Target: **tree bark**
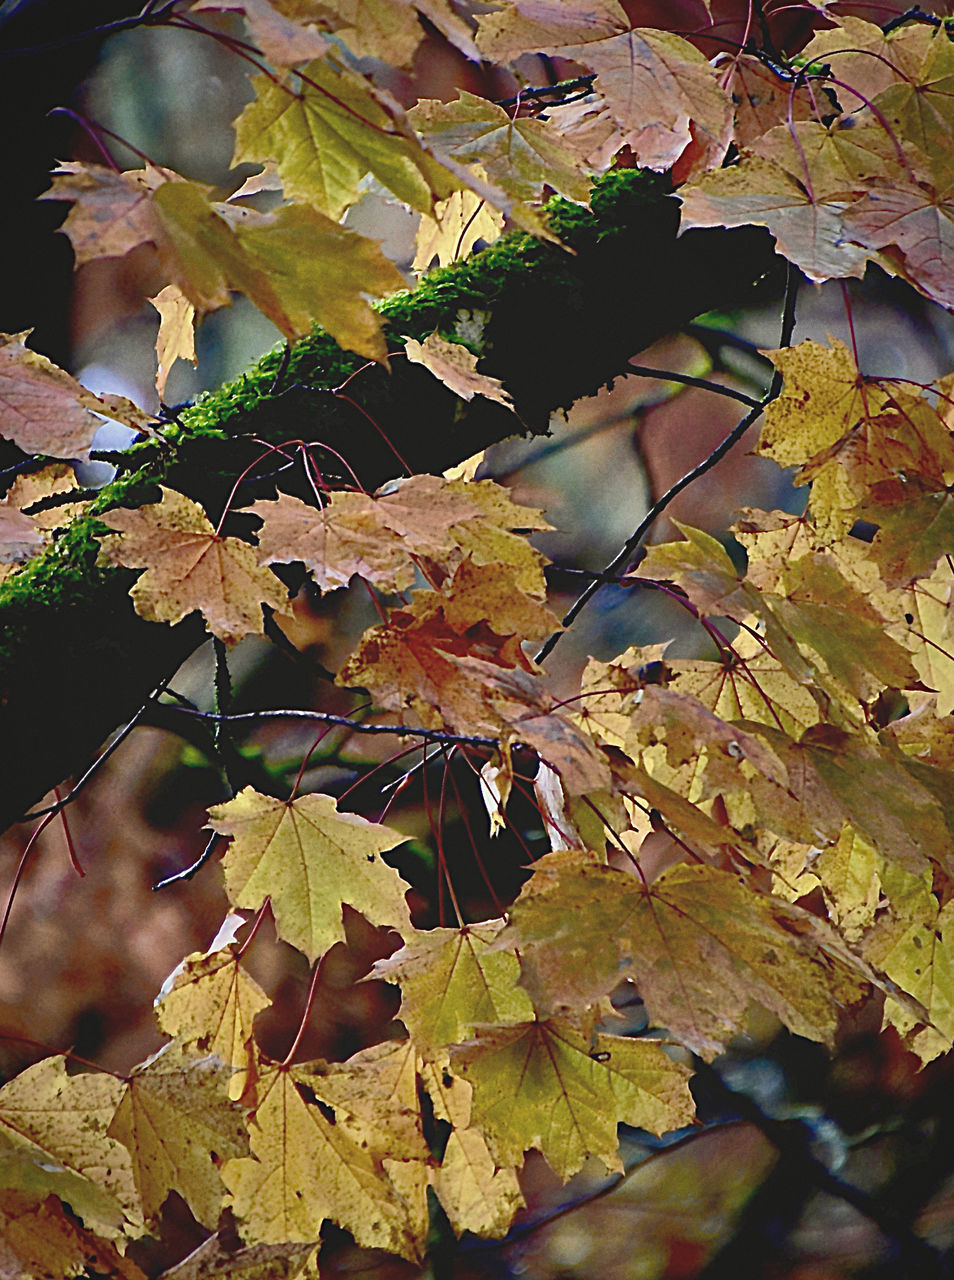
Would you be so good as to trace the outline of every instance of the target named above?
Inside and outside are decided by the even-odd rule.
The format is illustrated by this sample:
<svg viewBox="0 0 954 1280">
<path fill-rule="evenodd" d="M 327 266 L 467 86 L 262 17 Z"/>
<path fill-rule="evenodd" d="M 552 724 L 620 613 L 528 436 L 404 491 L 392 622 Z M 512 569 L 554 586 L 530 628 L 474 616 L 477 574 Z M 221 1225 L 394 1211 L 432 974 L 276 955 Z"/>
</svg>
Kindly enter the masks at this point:
<svg viewBox="0 0 954 1280">
<path fill-rule="evenodd" d="M 369 491 L 403 470 L 437 472 L 519 431 L 545 433 L 550 414 L 626 372 L 627 362 L 652 342 L 708 310 L 750 305 L 779 291 L 782 265 L 766 232 L 756 229 L 691 231 L 678 237 L 678 205 L 667 193 L 665 179 L 623 169 L 598 183 L 590 211 L 558 199 L 549 205 L 549 221 L 565 249 L 515 233 L 459 264 L 427 273 L 418 289 L 383 303 L 392 358 L 390 372 L 343 352 L 322 332 L 266 356 L 244 375 L 186 409 L 159 441 L 145 441 L 118 459 L 121 473 L 99 496 L 94 509 L 156 501 L 159 481 L 190 495 L 217 519 L 238 475 L 263 452 L 262 443 L 302 438 L 330 446 L 320 465 L 327 480 L 343 473 L 332 450 L 345 456 Z M 0 794 L 0 830 L 13 822 L 65 777 L 84 770 L 110 731 L 129 720 L 150 694 L 201 642 L 205 634 L 197 615 L 173 627 L 143 622 L 134 613 L 128 592 L 134 573 L 96 565 L 95 525 L 82 516 L 48 550 L 0 587 L 0 738 L 7 747 Z M 401 353 L 403 337 L 422 338 L 434 331 L 463 334 L 480 352 L 480 371 L 501 379 L 513 397 L 517 416 L 481 396 L 466 405 Z M 253 477 L 237 498 L 242 505 L 275 492 L 272 481 Z M 250 518 L 230 515 L 230 532 L 250 532 Z"/>
</svg>

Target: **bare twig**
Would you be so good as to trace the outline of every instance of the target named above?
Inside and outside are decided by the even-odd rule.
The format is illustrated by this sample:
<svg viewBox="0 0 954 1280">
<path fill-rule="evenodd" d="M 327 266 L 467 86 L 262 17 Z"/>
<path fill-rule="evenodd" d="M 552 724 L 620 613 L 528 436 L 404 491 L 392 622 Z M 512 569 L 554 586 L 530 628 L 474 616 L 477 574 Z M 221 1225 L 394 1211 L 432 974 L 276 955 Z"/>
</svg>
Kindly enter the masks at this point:
<svg viewBox="0 0 954 1280">
<path fill-rule="evenodd" d="M 137 725 L 151 705 L 163 691 L 171 678 L 171 674 L 158 686 L 127 723 L 116 735 L 108 746 L 90 765 L 84 773 L 65 796 L 52 805 L 26 813 L 19 821 L 25 822 L 55 814 L 70 804 L 87 785 Z"/>
<path fill-rule="evenodd" d="M 461 735 L 400 724 L 392 725 L 365 722 L 332 713 L 291 708 L 287 709 L 276 709 L 227 714 L 197 710 L 179 705 L 174 709 L 175 714 L 202 720 L 233 723 L 244 722 L 254 723 L 271 719 L 285 719 L 344 726 L 355 732 L 372 735 L 412 736 L 430 742 L 497 748 L 499 739 L 473 735 Z"/>
<path fill-rule="evenodd" d="M 163 4 L 157 4 L 155 0 L 148 0 L 139 13 L 76 32 L 63 35 L 52 40 L 35 45 L 0 48 L 0 58 L 25 57 L 53 51 L 92 39 L 98 39 L 121 31 L 143 26 L 163 25 L 172 14 L 178 0 L 169 0 Z"/>
<path fill-rule="evenodd" d="M 744 435 L 762 413 L 765 407 L 779 395 L 782 387 L 782 375 L 776 370 L 771 384 L 765 395 L 709 455 L 672 485 L 652 506 L 613 559 L 589 584 L 569 609 L 562 621 L 562 629 L 552 634 L 536 655 L 536 661 L 541 664 L 554 649 L 559 640 L 602 586 L 602 579 L 624 571 L 652 526 L 680 493 L 718 463 Z M 780 343 L 782 347 L 789 345 L 795 321 L 795 306 L 799 273 L 793 265 L 789 263 Z"/>
</svg>

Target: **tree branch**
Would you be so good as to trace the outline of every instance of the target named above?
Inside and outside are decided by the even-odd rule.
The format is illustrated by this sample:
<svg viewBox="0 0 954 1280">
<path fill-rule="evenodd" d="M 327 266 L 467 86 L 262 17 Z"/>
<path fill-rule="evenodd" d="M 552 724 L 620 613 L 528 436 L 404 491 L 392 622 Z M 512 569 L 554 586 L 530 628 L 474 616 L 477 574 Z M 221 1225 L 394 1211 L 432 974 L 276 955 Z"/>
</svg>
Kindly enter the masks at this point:
<svg viewBox="0 0 954 1280">
<path fill-rule="evenodd" d="M 558 198 L 548 204 L 549 223 L 566 248 L 513 233 L 463 262 L 427 273 L 415 292 L 396 295 L 380 306 L 395 354 L 408 336 L 422 339 L 435 330 L 452 337 L 462 323 L 478 335 L 482 372 L 501 379 L 513 397 L 518 416 L 482 396 L 465 405 L 422 367 L 400 359 L 389 370 L 344 352 L 321 330 L 296 344 L 287 357 L 279 347 L 244 374 L 180 413 L 159 436 L 129 449 L 123 471 L 94 504 L 94 512 L 156 500 L 159 482 L 187 494 L 217 521 L 239 476 L 261 455 L 263 445 L 301 438 L 328 449 L 325 477 L 351 484 L 337 458 L 345 458 L 369 491 L 398 473 L 395 450 L 417 471 L 437 473 L 519 430 L 546 433 L 550 414 L 627 372 L 630 359 L 652 342 L 712 308 L 751 304 L 775 293 L 781 262 L 762 229 L 694 230 L 677 237 L 679 213 L 664 177 L 620 169 L 595 185 L 591 210 Z M 12 745 L 0 784 L 0 829 L 14 821 L 64 776 L 82 771 L 116 724 L 126 722 L 155 686 L 206 637 L 196 614 L 173 627 L 143 622 L 133 611 L 128 593 L 134 574 L 97 563 L 100 526 L 89 515 L 74 522 L 49 549 L 0 586 L 0 735 Z M 247 501 L 275 495 L 274 477 L 251 478 L 242 488 Z M 227 533 L 248 533 L 248 517 L 229 516 Z M 337 392 L 348 379 L 348 399 Z"/>
</svg>

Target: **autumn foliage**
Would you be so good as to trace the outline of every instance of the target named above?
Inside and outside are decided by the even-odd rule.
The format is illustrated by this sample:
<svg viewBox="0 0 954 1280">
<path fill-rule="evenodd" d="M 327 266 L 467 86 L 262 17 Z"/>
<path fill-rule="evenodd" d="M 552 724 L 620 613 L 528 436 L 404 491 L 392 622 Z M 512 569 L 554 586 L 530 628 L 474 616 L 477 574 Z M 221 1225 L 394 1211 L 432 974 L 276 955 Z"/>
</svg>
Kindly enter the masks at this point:
<svg viewBox="0 0 954 1280">
<path fill-rule="evenodd" d="M 583 206 L 605 173 L 638 184 L 645 169 L 669 174 L 684 228 L 765 227 L 789 268 L 781 333 L 758 401 L 740 394 L 740 429 L 759 420 L 758 454 L 791 471 L 807 498 L 804 514 L 747 508 L 737 516 L 733 547 L 685 524 L 675 540 L 642 547 L 649 519 L 611 565 L 580 582 L 668 596 L 699 632 L 701 657 L 674 658 L 659 644 L 588 662 L 572 697 L 551 688 L 546 661 L 565 631 L 548 601 L 547 561 L 530 540 L 548 519 L 468 464 L 444 475 L 407 475 L 396 449 L 392 482 L 367 493 L 356 456 L 328 469 L 319 423 L 301 422 L 299 439 L 262 445 L 252 466 L 291 461 L 270 496 L 246 502 L 238 473 L 226 502 L 213 510 L 146 474 L 95 492 L 79 489 L 66 462 L 87 456 L 102 415 L 128 425 L 159 450 L 190 426 L 88 391 L 13 334 L 0 346 L 0 433 L 28 458 L 0 502 L 0 606 L 82 534 L 96 542 L 96 573 L 124 575 L 138 617 L 164 628 L 197 614 L 215 640 L 221 678 L 232 646 L 248 635 L 294 636 L 290 583 L 325 595 L 362 580 L 379 614 L 333 676 L 338 687 L 364 691 L 361 710 L 343 718 L 296 707 L 302 717 L 390 736 L 413 772 L 430 743 L 467 756 L 484 789 L 469 824 L 505 828 L 509 803 L 532 796 L 546 843 L 517 894 L 488 919 L 469 919 L 454 895 L 454 854 L 437 833 L 442 925 L 427 928 L 396 854 L 410 835 L 327 794 L 291 789 L 242 782 L 207 814 L 208 837 L 232 909 L 209 950 L 185 956 L 155 1004 L 166 1047 L 123 1079 L 50 1054 L 0 1088 L 0 1274 L 143 1276 L 132 1243 L 158 1233 L 172 1191 L 211 1236 L 227 1210 L 236 1232 L 165 1275 L 315 1275 L 323 1223 L 412 1262 L 427 1256 L 438 1206 L 456 1235 L 504 1236 L 524 1201 L 520 1172 L 532 1150 L 565 1182 L 592 1157 L 620 1172 L 619 1124 L 663 1134 L 694 1124 L 693 1078 L 765 1009 L 792 1033 L 833 1047 L 847 1012 L 880 1003 L 884 1025 L 925 1065 L 954 1048 L 954 721 L 954 499 L 954 372 L 929 386 L 861 371 L 851 345 L 791 340 L 796 282 L 859 279 L 874 265 L 944 308 L 954 308 L 954 50 L 947 19 L 920 12 L 882 27 L 836 1 L 733 9 L 707 42 L 708 7 L 626 5 L 613 0 L 320 0 L 185 0 L 166 7 L 168 22 L 205 24 L 251 64 L 251 100 L 235 122 L 235 161 L 262 168 L 229 196 L 152 163 L 128 172 L 78 160 L 60 165 L 44 198 L 70 203 L 64 226 L 79 265 L 151 245 L 159 276 L 158 393 L 177 359 L 194 359 L 194 325 L 241 292 L 294 344 L 316 325 L 370 365 L 420 364 L 465 403 L 483 396 L 524 426 L 506 385 L 486 373 L 479 322 L 415 339 L 389 326 L 373 303 L 408 286 L 379 245 L 340 221 L 371 182 L 420 215 L 414 271 L 455 263 L 509 229 L 557 243 L 545 206 L 552 195 Z M 272 1004 L 242 959 L 264 920 L 315 969 L 346 934 L 347 908 L 395 935 L 372 975 L 401 989 L 394 1035 L 337 1063 L 268 1056 L 255 1022 Z M 407 109 L 386 87 L 388 68 L 410 68 L 425 32 L 513 80 L 512 98 L 421 99 Z M 624 982 L 645 1004 L 648 1032 L 620 1035 L 611 999 Z M 176 680 L 157 670 L 155 703 L 172 707 Z M 62 804 L 28 829 L 59 822 Z"/>
</svg>

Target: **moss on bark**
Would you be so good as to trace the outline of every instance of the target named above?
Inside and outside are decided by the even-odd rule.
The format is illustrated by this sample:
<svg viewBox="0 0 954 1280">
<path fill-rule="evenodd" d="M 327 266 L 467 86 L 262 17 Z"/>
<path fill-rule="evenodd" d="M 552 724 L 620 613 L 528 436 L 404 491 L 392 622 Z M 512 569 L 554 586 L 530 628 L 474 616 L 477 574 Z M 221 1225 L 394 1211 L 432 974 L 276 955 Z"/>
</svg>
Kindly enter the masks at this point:
<svg viewBox="0 0 954 1280">
<path fill-rule="evenodd" d="M 776 289 L 780 264 L 767 234 L 757 229 L 696 231 L 677 236 L 679 214 L 664 178 L 621 169 L 596 184 L 590 209 L 556 198 L 548 206 L 548 221 L 565 248 L 513 232 L 461 263 L 429 272 L 414 291 L 398 294 L 380 305 L 393 358 L 390 371 L 343 351 L 322 331 L 265 355 L 241 377 L 201 397 L 155 438 L 141 441 L 117 459 L 121 470 L 85 515 L 56 537 L 49 548 L 0 586 L 0 731 L 8 760 L 0 786 L 0 830 L 64 777 L 85 767 L 109 731 L 131 717 L 153 688 L 201 641 L 204 633 L 196 616 L 172 628 L 140 621 L 128 600 L 131 572 L 97 565 L 97 511 L 155 500 L 161 482 L 199 501 L 216 521 L 237 477 L 262 454 L 262 444 L 302 439 L 329 447 L 320 462 L 327 478 L 343 474 L 335 455 L 344 455 L 368 489 L 403 471 L 398 455 L 415 471 L 438 472 L 494 442 L 519 432 L 546 432 L 549 415 L 625 372 L 627 361 L 659 337 L 706 311 L 750 304 Z M 516 415 L 479 396 L 467 405 L 402 355 L 403 338 L 458 334 L 463 322 L 482 371 L 501 379 L 515 400 Z M 242 505 L 273 492 L 272 481 L 251 479 L 241 490 Z"/>
</svg>

